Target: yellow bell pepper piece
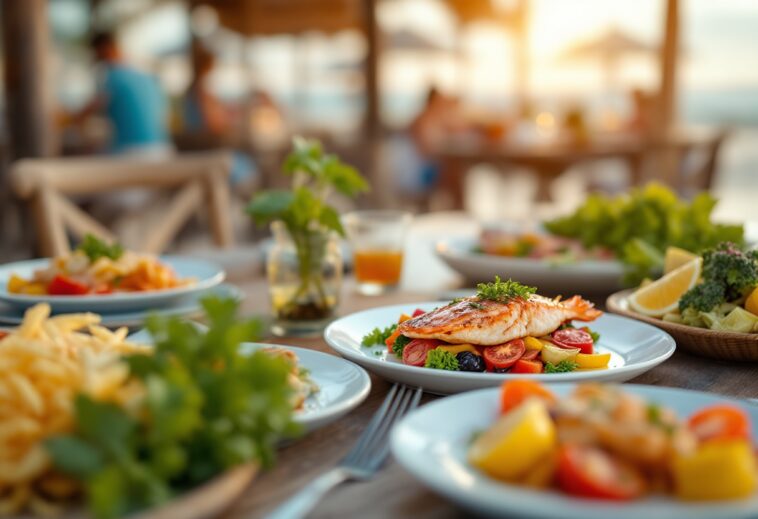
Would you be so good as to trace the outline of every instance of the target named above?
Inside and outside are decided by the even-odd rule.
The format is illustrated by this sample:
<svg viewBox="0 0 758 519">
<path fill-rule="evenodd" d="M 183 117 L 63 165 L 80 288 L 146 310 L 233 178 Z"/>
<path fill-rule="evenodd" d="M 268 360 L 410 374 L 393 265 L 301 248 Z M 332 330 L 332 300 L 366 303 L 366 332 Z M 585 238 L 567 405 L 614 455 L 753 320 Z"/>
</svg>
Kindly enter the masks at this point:
<svg viewBox="0 0 758 519">
<path fill-rule="evenodd" d="M 412 318 L 410 315 L 406 314 L 401 314 L 400 318 L 399 316 L 398 324 L 400 324 Z"/>
<path fill-rule="evenodd" d="M 469 344 L 459 344 L 461 345 L 439 346 L 435 349 L 446 351 L 454 355 L 456 355 L 461 352 L 466 351 L 474 353 L 479 355 L 478 351 L 473 345 Z"/>
<path fill-rule="evenodd" d="M 47 286 L 42 283 L 38 283 L 29 283 L 23 288 L 21 292 L 28 295 L 47 295 Z"/>
<path fill-rule="evenodd" d="M 475 440 L 468 452 L 468 460 L 476 467 L 493 477 L 509 481 L 513 481 L 522 476 L 555 451 L 557 439 L 555 427 L 544 403 L 536 399 L 529 399 L 523 404 L 499 418 L 497 422 Z"/>
<path fill-rule="evenodd" d="M 580 353 L 576 355 L 575 361 L 577 364 L 579 369 L 598 369 L 607 368 L 611 357 L 611 353 L 593 354 L 584 354 Z"/>
<path fill-rule="evenodd" d="M 673 465 L 673 472 L 676 494 L 683 500 L 723 500 L 745 498 L 753 495 L 756 489 L 756 462 L 752 446 L 746 441 L 734 440 L 736 441 L 716 441 L 703 444 L 693 454 L 676 456 Z"/>
<path fill-rule="evenodd" d="M 524 337 L 524 343 L 527 350 L 532 350 L 541 351 L 544 346 L 543 342 L 536 338 L 532 337 Z"/>
<path fill-rule="evenodd" d="M 7 288 L 8 292 L 13 293 L 22 293 L 23 289 L 30 283 L 19 276 L 12 274 L 9 279 L 7 283 Z"/>
<path fill-rule="evenodd" d="M 753 289 L 753 290 L 747 298 L 745 304 L 745 309 L 755 315 L 758 315 L 758 287 Z"/>
</svg>

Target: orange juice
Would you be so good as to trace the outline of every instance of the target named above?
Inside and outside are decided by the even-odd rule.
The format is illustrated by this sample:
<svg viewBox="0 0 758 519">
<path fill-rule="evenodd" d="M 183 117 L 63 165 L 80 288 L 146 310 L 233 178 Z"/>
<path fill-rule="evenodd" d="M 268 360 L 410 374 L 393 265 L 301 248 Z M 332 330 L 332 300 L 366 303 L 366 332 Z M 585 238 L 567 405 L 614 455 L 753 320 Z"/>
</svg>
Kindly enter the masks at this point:
<svg viewBox="0 0 758 519">
<path fill-rule="evenodd" d="M 391 252 L 376 250 L 355 251 L 354 260 L 355 276 L 359 282 L 366 283 L 374 283 L 384 285 L 392 285 L 399 283 L 402 268 L 403 254 L 400 250 Z"/>
</svg>

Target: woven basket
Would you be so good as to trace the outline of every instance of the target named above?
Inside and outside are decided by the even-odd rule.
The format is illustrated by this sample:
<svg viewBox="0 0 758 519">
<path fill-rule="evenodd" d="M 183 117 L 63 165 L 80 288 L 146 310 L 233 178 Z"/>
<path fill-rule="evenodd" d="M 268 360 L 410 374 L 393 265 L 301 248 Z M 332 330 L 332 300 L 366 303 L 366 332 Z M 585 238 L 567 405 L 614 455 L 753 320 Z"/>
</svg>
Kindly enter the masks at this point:
<svg viewBox="0 0 758 519">
<path fill-rule="evenodd" d="M 606 306 L 609 311 L 648 323 L 664 330 L 674 338 L 678 348 L 692 354 L 721 360 L 740 361 L 758 361 L 758 333 L 743 333 L 718 331 L 669 322 L 640 314 L 631 310 L 628 303 L 628 297 L 634 290 L 624 290 L 611 295 L 606 302 Z"/>
</svg>

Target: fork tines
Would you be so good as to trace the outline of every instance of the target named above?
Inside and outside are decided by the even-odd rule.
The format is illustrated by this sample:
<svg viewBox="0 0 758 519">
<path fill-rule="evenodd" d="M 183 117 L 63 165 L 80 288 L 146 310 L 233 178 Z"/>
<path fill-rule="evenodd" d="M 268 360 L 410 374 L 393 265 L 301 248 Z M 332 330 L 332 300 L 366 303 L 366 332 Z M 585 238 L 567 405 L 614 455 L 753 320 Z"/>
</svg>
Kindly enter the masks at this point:
<svg viewBox="0 0 758 519">
<path fill-rule="evenodd" d="M 374 472 L 379 468 L 389 452 L 388 436 L 394 424 L 411 410 L 418 406 L 422 393 L 422 388 L 413 388 L 400 384 L 394 384 L 388 393 L 383 403 L 373 416 L 371 420 L 355 445 L 342 461 L 341 465 L 346 467 L 369 472 Z"/>
</svg>

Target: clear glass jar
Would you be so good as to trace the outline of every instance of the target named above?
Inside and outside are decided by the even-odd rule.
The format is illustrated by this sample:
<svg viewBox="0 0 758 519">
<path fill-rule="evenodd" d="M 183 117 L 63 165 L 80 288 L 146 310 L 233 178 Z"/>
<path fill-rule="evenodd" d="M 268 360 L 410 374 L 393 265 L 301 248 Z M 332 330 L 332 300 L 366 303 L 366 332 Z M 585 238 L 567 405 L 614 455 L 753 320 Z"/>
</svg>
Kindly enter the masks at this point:
<svg viewBox="0 0 758 519">
<path fill-rule="evenodd" d="M 334 316 L 338 305 L 342 282 L 343 262 L 341 250 L 337 236 L 333 231 L 320 229 L 310 229 L 293 237 L 283 222 L 273 222 L 271 228 L 274 239 L 274 246 L 269 252 L 266 264 L 271 304 L 274 317 L 272 332 L 277 335 L 309 335 L 321 332 Z"/>
</svg>

